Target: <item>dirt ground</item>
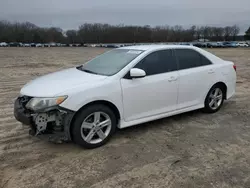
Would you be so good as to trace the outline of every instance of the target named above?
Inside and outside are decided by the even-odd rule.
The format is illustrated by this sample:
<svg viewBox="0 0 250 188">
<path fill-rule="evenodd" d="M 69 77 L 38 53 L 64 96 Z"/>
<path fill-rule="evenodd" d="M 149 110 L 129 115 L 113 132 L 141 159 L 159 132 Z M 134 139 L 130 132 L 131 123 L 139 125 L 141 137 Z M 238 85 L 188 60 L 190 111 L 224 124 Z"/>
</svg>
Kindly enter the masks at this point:
<svg viewBox="0 0 250 188">
<path fill-rule="evenodd" d="M 217 56 L 236 62 L 238 78 L 236 95 L 224 104 L 223 108 L 217 114 L 205 114 L 199 111 L 191 112 L 129 128 L 118 131 L 107 145 L 93 150 L 85 150 L 71 143 L 65 144 L 52 144 L 29 136 L 27 128 L 21 126 L 13 117 L 13 101 L 18 95 L 20 88 L 28 81 L 38 76 L 61 69 L 77 65 L 106 50 L 94 48 L 0 48 L 0 187 L 9 188 L 46 188 L 53 187 L 68 188 L 99 187 L 169 187 L 228 188 L 243 188 L 250 187 L 250 125 L 249 121 L 250 107 L 250 49 L 220 49 L 212 50 Z"/>
</svg>

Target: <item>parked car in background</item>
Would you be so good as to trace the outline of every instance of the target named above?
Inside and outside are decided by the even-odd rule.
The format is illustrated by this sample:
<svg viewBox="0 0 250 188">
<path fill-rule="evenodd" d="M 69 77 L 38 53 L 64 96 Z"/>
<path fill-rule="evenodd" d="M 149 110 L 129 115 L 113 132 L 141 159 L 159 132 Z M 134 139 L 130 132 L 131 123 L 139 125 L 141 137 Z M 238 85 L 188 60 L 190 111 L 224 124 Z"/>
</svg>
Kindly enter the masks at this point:
<svg viewBox="0 0 250 188">
<path fill-rule="evenodd" d="M 123 128 L 150 121 L 198 109 L 202 109 L 206 112 L 211 113 L 215 113 L 222 107 L 224 100 L 231 98 L 235 94 L 236 78 L 236 68 L 233 62 L 226 61 L 202 49 L 193 46 L 177 45 L 142 45 L 138 46 L 124 47 L 109 51 L 79 66 L 46 75 L 36 79 L 30 82 L 23 87 L 20 92 L 20 96 L 15 100 L 14 114 L 17 120 L 25 124 L 29 125 L 31 129 L 30 134 L 34 136 L 45 135 L 61 140 L 72 140 L 76 143 L 86 148 L 93 148 L 98 147 L 106 143 L 114 133 L 117 128 Z"/>
<path fill-rule="evenodd" d="M 237 43 L 235 42 L 223 42 L 224 47 L 237 47 Z"/>
<path fill-rule="evenodd" d="M 56 47 L 56 43 L 52 43 L 54 42 L 50 43 L 49 42 L 50 47 Z"/>
<path fill-rule="evenodd" d="M 12 47 L 21 47 L 23 45 L 20 43 L 16 42 L 13 42 L 9 43 L 9 46 Z"/>
<path fill-rule="evenodd" d="M 106 49 L 107 45 L 108 44 L 101 44 L 101 47 L 105 47 Z"/>
<path fill-rule="evenodd" d="M 27 43 L 25 43 L 24 42 L 23 47 L 31 47 L 31 44 Z"/>
<path fill-rule="evenodd" d="M 245 42 L 238 42 L 236 45 L 239 47 L 249 47 L 249 45 Z"/>
<path fill-rule="evenodd" d="M 73 44 L 68 45 L 71 47 L 80 47 L 81 45 L 82 44 L 78 44 L 75 43 Z"/>
<path fill-rule="evenodd" d="M 44 47 L 44 45 L 40 43 L 38 43 L 37 42 L 36 47 Z"/>
<path fill-rule="evenodd" d="M 36 43 L 31 43 L 30 46 L 32 47 L 36 47 Z"/>
<path fill-rule="evenodd" d="M 119 48 L 124 46 L 121 44 L 113 44 L 115 48 Z"/>
<path fill-rule="evenodd" d="M 225 47 L 223 43 L 224 42 L 217 42 L 217 47 L 222 48 L 224 48 Z"/>
<path fill-rule="evenodd" d="M 184 42 L 182 43 L 178 44 L 180 45 L 194 45 L 192 43 Z"/>
<path fill-rule="evenodd" d="M 0 47 L 7 47 L 9 45 L 5 42 L 1 42 L 0 45 Z"/>
<path fill-rule="evenodd" d="M 237 42 L 231 42 L 231 47 L 237 47 Z"/>
<path fill-rule="evenodd" d="M 207 47 L 207 44 L 202 42 L 196 42 L 192 44 L 194 45 L 192 46 L 200 47 L 198 48 L 203 48 Z"/>
<path fill-rule="evenodd" d="M 44 47 L 50 47 L 50 44 L 46 43 L 45 42 Z"/>
<path fill-rule="evenodd" d="M 107 44 L 106 47 L 109 48 L 116 48 L 116 45 L 112 44 Z"/>
<path fill-rule="evenodd" d="M 218 46 L 217 42 L 209 42 L 205 45 L 207 45 L 207 48 L 217 48 Z"/>
</svg>

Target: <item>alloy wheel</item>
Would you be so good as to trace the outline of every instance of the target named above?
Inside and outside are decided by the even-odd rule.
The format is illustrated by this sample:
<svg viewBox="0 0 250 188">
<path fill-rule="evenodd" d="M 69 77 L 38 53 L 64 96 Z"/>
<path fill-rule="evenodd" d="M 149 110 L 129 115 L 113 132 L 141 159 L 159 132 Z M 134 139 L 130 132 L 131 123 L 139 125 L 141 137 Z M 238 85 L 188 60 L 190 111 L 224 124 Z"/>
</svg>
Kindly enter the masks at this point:
<svg viewBox="0 0 250 188">
<path fill-rule="evenodd" d="M 83 122 L 81 126 L 81 135 L 84 140 L 88 143 L 93 144 L 97 144 L 103 141 L 110 133 L 112 124 L 111 119 L 108 114 L 107 114 L 103 112 L 94 112 L 86 117 Z"/>
<path fill-rule="evenodd" d="M 209 96 L 209 107 L 214 110 L 215 110 L 220 107 L 220 106 L 222 103 L 223 97 L 223 93 L 221 89 L 220 88 L 216 88 L 213 90 L 212 91 Z"/>
</svg>

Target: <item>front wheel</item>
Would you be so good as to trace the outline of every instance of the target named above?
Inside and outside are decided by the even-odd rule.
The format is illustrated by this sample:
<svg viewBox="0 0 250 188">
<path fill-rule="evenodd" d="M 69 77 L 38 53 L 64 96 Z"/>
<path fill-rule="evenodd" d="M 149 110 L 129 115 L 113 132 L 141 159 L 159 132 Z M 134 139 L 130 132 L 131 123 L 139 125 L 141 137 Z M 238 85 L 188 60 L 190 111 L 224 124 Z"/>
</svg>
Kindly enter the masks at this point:
<svg viewBox="0 0 250 188">
<path fill-rule="evenodd" d="M 218 111 L 222 106 L 224 101 L 225 95 L 224 91 L 222 86 L 218 84 L 218 85 L 213 86 L 208 93 L 205 100 L 205 106 L 204 111 L 208 113 L 214 113 Z"/>
<path fill-rule="evenodd" d="M 116 117 L 113 112 L 110 108 L 104 105 L 92 105 L 83 109 L 78 113 L 72 126 L 73 126 L 71 130 L 72 132 L 73 141 L 77 144 L 89 149 L 98 147 L 104 145 L 110 138 L 115 131 L 116 127 Z"/>
</svg>

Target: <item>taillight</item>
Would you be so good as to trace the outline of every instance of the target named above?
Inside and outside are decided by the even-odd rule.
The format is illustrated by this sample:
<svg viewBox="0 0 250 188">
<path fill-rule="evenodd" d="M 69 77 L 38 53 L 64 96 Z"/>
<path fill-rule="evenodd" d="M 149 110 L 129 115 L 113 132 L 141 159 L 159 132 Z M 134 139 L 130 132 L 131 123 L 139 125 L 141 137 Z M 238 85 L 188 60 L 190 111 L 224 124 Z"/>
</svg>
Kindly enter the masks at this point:
<svg viewBox="0 0 250 188">
<path fill-rule="evenodd" d="M 236 71 L 236 65 L 233 65 L 234 70 Z"/>
</svg>

